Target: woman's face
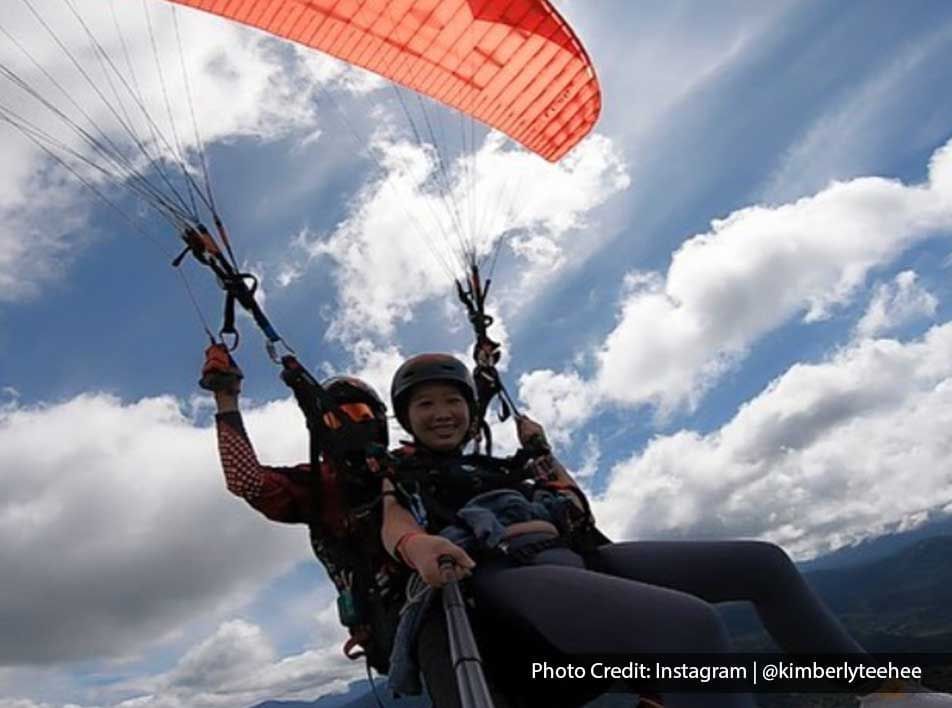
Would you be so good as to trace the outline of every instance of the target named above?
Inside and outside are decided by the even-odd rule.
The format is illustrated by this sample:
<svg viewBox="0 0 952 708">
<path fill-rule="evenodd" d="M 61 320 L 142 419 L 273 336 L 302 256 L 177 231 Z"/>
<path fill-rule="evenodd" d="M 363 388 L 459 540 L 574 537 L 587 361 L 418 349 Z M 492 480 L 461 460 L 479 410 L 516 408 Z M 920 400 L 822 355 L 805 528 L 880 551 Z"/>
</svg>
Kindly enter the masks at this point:
<svg viewBox="0 0 952 708">
<path fill-rule="evenodd" d="M 451 452 L 462 446 L 470 427 L 470 412 L 467 400 L 455 385 L 437 382 L 418 385 L 411 393 L 407 413 L 411 429 L 418 442 L 435 451 L 442 452 Z"/>
</svg>

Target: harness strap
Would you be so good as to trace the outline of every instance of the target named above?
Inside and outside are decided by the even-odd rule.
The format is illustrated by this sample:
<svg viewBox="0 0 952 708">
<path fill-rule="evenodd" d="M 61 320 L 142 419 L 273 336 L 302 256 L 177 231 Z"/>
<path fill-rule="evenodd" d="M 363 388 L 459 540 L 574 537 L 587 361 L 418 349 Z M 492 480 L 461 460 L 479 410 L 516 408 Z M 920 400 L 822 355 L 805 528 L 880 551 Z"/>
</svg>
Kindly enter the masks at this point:
<svg viewBox="0 0 952 708">
<path fill-rule="evenodd" d="M 385 708 L 378 694 L 376 684 L 372 673 L 372 669 L 369 657 L 360 644 L 369 641 L 370 636 L 369 629 L 363 626 L 355 629 L 355 634 L 346 641 L 342 649 L 345 656 L 350 660 L 365 659 L 365 666 L 368 682 L 370 683 L 378 708 Z M 355 652 L 354 647 L 359 647 Z"/>
<path fill-rule="evenodd" d="M 488 329 L 494 322 L 493 318 L 485 312 L 485 303 L 492 280 L 482 281 L 478 266 L 474 261 L 471 265 L 465 287 L 458 279 L 456 283 L 458 298 L 466 308 L 468 317 L 475 334 L 473 357 L 475 364 L 473 375 L 477 390 L 477 412 L 475 424 L 484 441 L 487 454 L 492 452 L 492 433 L 485 419 L 490 404 L 498 395 L 500 402 L 500 421 L 506 421 L 513 412 L 518 416 L 519 412 L 503 383 L 497 368 L 501 355 L 501 345 L 489 337 Z"/>
<path fill-rule="evenodd" d="M 513 548 L 511 542 L 504 541 L 495 547 L 505 556 L 513 560 L 521 565 L 527 565 L 531 563 L 535 556 L 544 551 L 559 548 L 567 548 L 568 544 L 566 540 L 560 536 L 546 539 L 517 546 Z"/>
<path fill-rule="evenodd" d="M 343 535 L 348 529 L 348 515 L 345 508 L 346 504 L 343 493 L 342 484 L 334 465 L 327 464 L 320 464 L 318 472 L 320 479 L 320 493 L 318 497 L 318 516 L 322 528 L 337 536 Z"/>
<path fill-rule="evenodd" d="M 392 481 L 396 490 L 394 494 L 404 506 L 408 508 L 421 526 L 433 530 L 457 523 L 457 508 L 443 500 L 439 493 L 439 483 L 436 492 L 429 491 L 435 484 L 430 472 L 438 471 L 446 462 L 418 454 L 413 446 L 404 446 L 402 453 L 391 460 Z M 479 454 L 464 455 L 453 461 L 453 465 L 474 467 L 478 471 L 471 474 L 471 479 L 475 481 L 481 480 L 480 487 L 473 489 L 473 494 L 492 489 L 508 488 L 526 494 L 523 483 L 533 475 L 526 463 L 534 456 L 532 452 L 521 449 L 510 458 L 496 458 Z"/>
<path fill-rule="evenodd" d="M 335 447 L 332 441 L 342 439 L 355 429 L 357 425 L 347 415 L 339 414 L 334 416 L 337 426 L 334 436 L 327 434 L 327 423 L 324 418 L 325 414 L 338 409 L 337 403 L 310 372 L 293 355 L 287 354 L 281 358 L 282 370 L 280 375 L 285 384 L 291 389 L 304 416 L 310 433 L 312 467 L 323 456 L 341 469 L 345 467 L 344 452 L 340 449 Z"/>
<path fill-rule="evenodd" d="M 343 654 L 350 660 L 356 660 L 366 656 L 363 646 L 369 639 L 370 635 L 369 630 L 364 625 L 354 628 L 351 636 L 347 639 L 342 647 Z"/>
</svg>

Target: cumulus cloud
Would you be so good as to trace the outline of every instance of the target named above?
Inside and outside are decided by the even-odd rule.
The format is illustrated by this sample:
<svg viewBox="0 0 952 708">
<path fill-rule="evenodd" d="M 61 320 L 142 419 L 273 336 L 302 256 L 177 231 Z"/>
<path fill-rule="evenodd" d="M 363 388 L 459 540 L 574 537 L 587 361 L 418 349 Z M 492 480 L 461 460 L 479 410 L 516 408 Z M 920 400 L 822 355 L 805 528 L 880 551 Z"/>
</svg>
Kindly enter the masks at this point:
<svg viewBox="0 0 952 708">
<path fill-rule="evenodd" d="M 831 186 L 815 196 L 775 208 L 750 207 L 713 223 L 711 232 L 690 238 L 675 252 L 666 278 L 642 279 L 625 299 L 619 321 L 599 353 L 598 389 L 609 399 L 629 403 L 653 401 L 664 407 L 694 402 L 713 380 L 758 338 L 800 312 L 807 323 L 829 317 L 834 308 L 851 300 L 872 267 L 889 262 L 914 243 L 952 228 L 952 142 L 932 156 L 927 184 L 910 186 L 879 178 L 863 178 Z"/>
<path fill-rule="evenodd" d="M 373 386 L 385 401 L 389 401 L 389 394 L 391 381 L 396 370 L 406 357 L 396 346 L 380 347 L 376 346 L 368 338 L 357 342 L 352 346 L 350 351 L 352 359 L 352 374 L 365 380 Z"/>
<path fill-rule="evenodd" d="M 90 394 L 49 406 L 8 405 L 0 410 L 0 468 L 18 473 L 6 476 L 4 496 L 0 500 L 0 564 L 4 569 L 4 592 L 0 598 L 0 665 L 22 665 L 101 657 L 128 657 L 170 637 L 190 620 L 233 610 L 269 581 L 302 561 L 312 562 L 304 530 L 271 523 L 225 490 L 212 429 L 197 426 L 171 397 L 124 403 L 107 396 Z M 278 401 L 247 412 L 245 419 L 262 461 L 280 465 L 300 462 L 307 454 L 306 432 L 292 401 Z"/>
<path fill-rule="evenodd" d="M 329 335 L 348 342 L 365 336 L 384 337 L 391 335 L 396 325 L 412 319 L 414 308 L 431 298 L 451 293 L 452 279 L 466 274 L 460 250 L 471 249 L 481 258 L 492 254 L 504 237 L 525 266 L 517 290 L 529 293 L 555 276 L 564 261 L 561 255 L 566 236 L 584 224 L 585 214 L 628 185 L 628 179 L 615 147 L 606 139 L 595 135 L 554 166 L 525 151 L 514 150 L 498 134 L 489 134 L 476 153 L 463 155 L 447 168 L 440 153 L 426 146 L 405 142 L 390 130 L 378 133 L 371 147 L 385 171 L 366 186 L 354 205 L 351 216 L 328 235 L 313 240 L 311 257 L 328 257 L 335 262 L 341 303 Z M 446 182 L 441 190 L 432 186 L 441 180 Z"/>
<path fill-rule="evenodd" d="M 345 658 L 337 645 L 330 644 L 281 659 L 260 627 L 241 620 L 233 620 L 221 624 L 215 633 L 186 652 L 171 670 L 163 674 L 134 680 L 110 687 L 109 693 L 133 694 L 127 699 L 109 703 L 116 708 L 216 708 L 253 704 L 268 699 L 315 699 L 324 695 L 346 691 L 348 684 L 363 674 L 363 666 Z"/>
<path fill-rule="evenodd" d="M 591 416 L 598 402 L 597 393 L 590 384 L 574 373 L 559 373 L 549 370 L 537 370 L 523 375 L 519 378 L 519 394 L 521 399 L 529 402 L 527 414 L 542 424 L 553 443 L 566 443 L 576 428 Z"/>
<path fill-rule="evenodd" d="M 237 705 L 251 705 L 267 700 L 314 700 L 323 696 L 346 692 L 351 682 L 362 678 L 364 670 L 361 664 L 345 659 L 340 649 L 345 633 L 337 621 L 335 601 L 314 617 L 321 643 L 296 654 L 281 657 L 261 627 L 240 618 L 222 622 L 212 633 L 194 644 L 167 671 L 114 681 L 91 687 L 82 703 L 45 702 L 25 697 L 0 699 L 0 708 L 91 708 L 95 706 L 114 708 L 231 708 Z"/>
<path fill-rule="evenodd" d="M 805 324 L 824 319 L 855 297 L 871 269 L 890 262 L 914 244 L 952 229 L 952 141 L 931 156 L 927 182 L 915 186 L 871 176 L 833 185 L 816 195 L 774 208 L 758 206 L 745 208 L 712 223 L 712 230 L 686 240 L 673 256 L 667 273 L 631 273 L 625 281 L 616 325 L 595 353 L 597 368 L 588 380 L 573 372 L 535 372 L 524 377 L 523 395 L 533 408 L 558 404 L 555 420 L 577 425 L 601 405 L 611 403 L 632 406 L 654 404 L 663 416 L 683 407 L 692 408 L 725 371 L 736 365 L 758 338 L 800 314 Z M 572 381 L 573 399 L 554 402 L 548 386 L 538 384 L 550 380 L 562 384 Z M 894 302 L 893 316 L 899 316 L 900 302 Z M 921 302 L 910 307 L 927 307 Z"/>
<path fill-rule="evenodd" d="M 952 414 L 952 323 L 931 328 L 922 338 L 905 344 L 891 339 L 861 340 L 822 363 L 795 365 L 747 404 L 723 428 L 706 435 L 687 430 L 653 439 L 645 450 L 613 468 L 609 485 L 596 506 L 602 522 L 622 538 L 751 537 L 773 539 L 800 557 L 809 557 L 882 533 L 900 523 L 915 524 L 952 502 L 952 478 L 947 461 L 952 450 L 947 433 Z"/>
<path fill-rule="evenodd" d="M 930 318 L 935 314 L 938 304 L 938 299 L 918 284 L 916 272 L 904 271 L 896 276 L 892 283 L 880 284 L 874 292 L 866 312 L 857 324 L 856 331 L 859 336 L 870 337 L 891 331 L 909 322 L 922 318 Z"/>
</svg>

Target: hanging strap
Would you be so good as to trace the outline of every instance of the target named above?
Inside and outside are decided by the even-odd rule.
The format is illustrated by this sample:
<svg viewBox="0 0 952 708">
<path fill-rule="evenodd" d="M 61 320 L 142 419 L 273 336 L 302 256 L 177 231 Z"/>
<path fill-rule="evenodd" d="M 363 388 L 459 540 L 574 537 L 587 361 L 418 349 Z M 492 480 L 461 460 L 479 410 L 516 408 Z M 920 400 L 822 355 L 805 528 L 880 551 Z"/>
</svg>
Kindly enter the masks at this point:
<svg viewBox="0 0 952 708">
<path fill-rule="evenodd" d="M 282 367 L 281 377 L 285 384 L 291 389 L 304 416 L 310 433 L 311 449 L 311 465 L 318 464 L 323 457 L 343 469 L 346 460 L 344 452 L 336 442 L 344 440 L 349 433 L 355 430 L 356 424 L 345 414 L 338 410 L 338 405 L 327 391 L 307 369 L 292 354 L 285 354 L 280 360 Z M 333 434 L 328 433 L 333 424 Z"/>
<path fill-rule="evenodd" d="M 519 411 L 504 385 L 497 368 L 501 355 L 501 345 L 489 337 L 488 329 L 494 322 L 493 318 L 485 312 L 485 305 L 492 279 L 482 280 L 477 263 L 473 263 L 465 287 L 458 279 L 456 282 L 458 297 L 465 307 L 475 335 L 475 342 L 473 352 L 474 365 L 473 373 L 477 391 L 477 425 L 484 440 L 487 454 L 492 454 L 492 437 L 490 427 L 484 418 L 493 399 L 498 397 L 500 401 L 499 421 L 506 421 L 513 413 L 519 417 Z"/>
<path fill-rule="evenodd" d="M 204 225 L 199 224 L 194 227 L 189 226 L 182 231 L 181 236 L 186 245 L 184 249 L 172 262 L 173 267 L 179 267 L 186 256 L 190 254 L 200 263 L 211 269 L 215 274 L 219 285 L 226 293 L 222 328 L 219 333 L 222 341 L 226 343 L 230 351 L 236 350 L 239 342 L 239 334 L 235 325 L 235 302 L 249 313 L 266 338 L 269 353 L 273 359 L 277 360 L 276 348 L 279 344 L 289 351 L 292 351 L 277 332 L 256 301 L 255 296 L 258 286 L 258 280 L 253 274 L 240 272 L 233 261 L 226 257 L 213 236 Z M 225 243 L 229 253 L 231 252 L 224 227 L 217 221 L 219 232 Z"/>
</svg>

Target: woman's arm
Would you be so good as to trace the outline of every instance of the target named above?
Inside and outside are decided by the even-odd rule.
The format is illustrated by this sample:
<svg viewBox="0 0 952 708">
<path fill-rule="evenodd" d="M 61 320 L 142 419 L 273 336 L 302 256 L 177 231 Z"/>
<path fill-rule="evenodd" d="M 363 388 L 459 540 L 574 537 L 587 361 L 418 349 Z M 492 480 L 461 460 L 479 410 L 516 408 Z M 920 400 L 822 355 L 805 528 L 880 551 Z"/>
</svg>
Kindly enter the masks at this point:
<svg viewBox="0 0 952 708">
<path fill-rule="evenodd" d="M 216 403 L 217 413 L 221 414 L 225 413 L 240 412 L 239 405 L 239 401 L 237 392 L 223 391 L 214 391 L 214 398 Z"/>
<path fill-rule="evenodd" d="M 574 479 L 552 452 L 546 438 L 544 430 L 540 424 L 525 416 L 520 416 L 516 418 L 517 432 L 521 444 L 525 447 L 540 447 L 549 451 L 535 458 L 533 464 L 537 478 L 550 487 L 556 489 L 570 500 L 582 512 L 590 514 L 589 506 L 587 500 Z"/>
<path fill-rule="evenodd" d="M 395 487 L 389 479 L 383 479 L 383 523 L 381 531 L 381 539 L 387 552 L 398 561 L 405 562 L 405 558 L 401 557 L 400 552 L 412 534 L 426 535 L 425 530 L 418 524 L 410 512 L 397 501 Z"/>
<path fill-rule="evenodd" d="M 442 536 L 428 534 L 416 521 L 410 512 L 399 503 L 394 485 L 386 478 L 383 482 L 383 522 L 381 530 L 381 540 L 388 553 L 397 560 L 416 570 L 427 584 L 433 587 L 441 587 L 444 582 L 439 566 L 439 559 L 447 555 L 454 560 L 456 578 L 461 579 L 470 575 L 475 563 L 463 549 Z"/>
</svg>

